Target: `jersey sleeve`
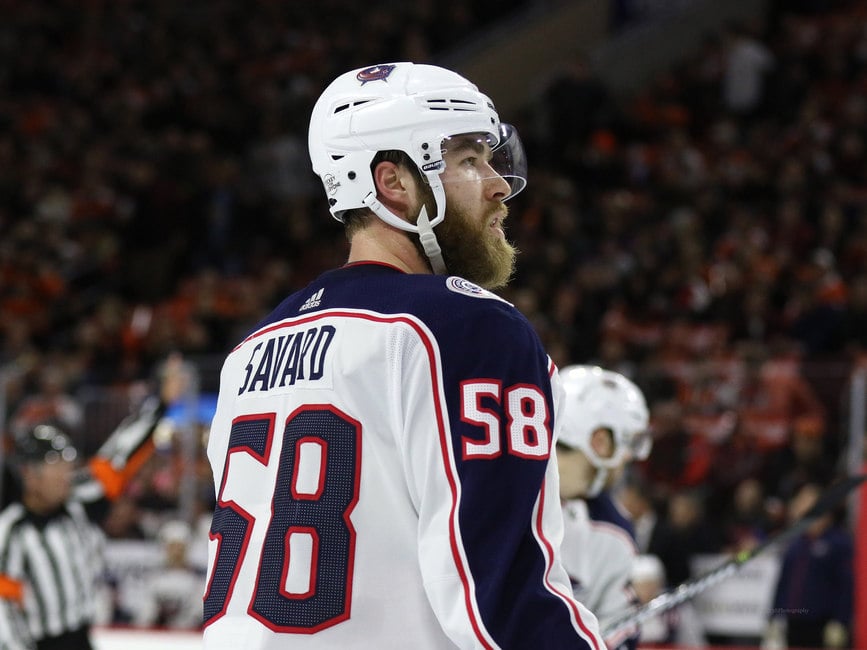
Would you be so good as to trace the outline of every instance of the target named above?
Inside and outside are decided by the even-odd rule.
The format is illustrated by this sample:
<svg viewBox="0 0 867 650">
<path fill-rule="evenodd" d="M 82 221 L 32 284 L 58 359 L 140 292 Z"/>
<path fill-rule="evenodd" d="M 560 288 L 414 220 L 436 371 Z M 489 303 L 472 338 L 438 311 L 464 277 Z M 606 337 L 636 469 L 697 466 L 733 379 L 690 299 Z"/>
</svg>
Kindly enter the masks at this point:
<svg viewBox="0 0 867 650">
<path fill-rule="evenodd" d="M 471 309 L 434 327 L 417 345 L 403 344 L 407 358 L 401 371 L 407 479 L 419 513 L 419 560 L 428 598 L 444 630 L 460 648 L 604 648 L 594 616 L 575 600 L 559 557 L 562 522 L 559 505 L 557 469 L 552 452 L 555 408 L 551 379 L 554 369 L 528 322 L 509 306 L 496 304 L 490 309 Z"/>
<path fill-rule="evenodd" d="M 18 518 L 14 511 L 21 506 L 14 503 L 0 514 L 0 647 L 11 650 L 30 650 L 36 647 L 29 630 L 24 612 L 24 601 L 26 593 L 25 583 L 20 578 L 23 571 L 23 557 L 20 546 L 21 540 L 14 533 L 14 525 Z"/>
</svg>

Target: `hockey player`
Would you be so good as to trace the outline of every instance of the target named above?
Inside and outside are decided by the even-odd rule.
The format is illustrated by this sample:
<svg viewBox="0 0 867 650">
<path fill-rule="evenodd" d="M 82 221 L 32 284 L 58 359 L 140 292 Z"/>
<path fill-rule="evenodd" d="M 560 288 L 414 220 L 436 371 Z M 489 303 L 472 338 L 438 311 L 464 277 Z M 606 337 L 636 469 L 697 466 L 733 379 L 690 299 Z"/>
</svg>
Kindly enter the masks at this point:
<svg viewBox="0 0 867 650">
<path fill-rule="evenodd" d="M 559 391 L 555 368 L 527 319 L 489 290 L 507 283 L 516 254 L 503 233 L 507 201 L 526 184 L 524 155 L 514 128 L 501 122 L 490 99 L 463 77 L 437 66 L 393 62 L 347 72 L 326 88 L 313 109 L 308 139 L 313 167 L 322 180 L 332 215 L 344 224 L 350 244 L 349 260 L 281 303 L 226 358 L 208 449 L 218 499 L 211 528 L 210 567 L 205 603 L 205 650 L 356 648 L 574 648 L 604 650 L 595 618 L 575 600 L 557 551 L 562 528 L 553 440 Z"/>
<path fill-rule="evenodd" d="M 565 526 L 562 550 L 564 565 L 572 581 L 576 597 L 599 617 L 600 622 L 619 614 L 636 602 L 630 586 L 630 576 L 637 551 L 631 523 L 615 504 L 608 491 L 620 476 L 625 465 L 633 459 L 643 460 L 649 455 L 652 443 L 648 430 L 648 410 L 642 391 L 623 375 L 595 366 L 574 365 L 563 368 L 560 375 L 566 394 L 561 433 L 556 447 L 561 480 L 560 487 Z M 605 639 L 610 647 L 634 646 L 637 630 L 628 630 L 617 638 Z"/>
</svg>

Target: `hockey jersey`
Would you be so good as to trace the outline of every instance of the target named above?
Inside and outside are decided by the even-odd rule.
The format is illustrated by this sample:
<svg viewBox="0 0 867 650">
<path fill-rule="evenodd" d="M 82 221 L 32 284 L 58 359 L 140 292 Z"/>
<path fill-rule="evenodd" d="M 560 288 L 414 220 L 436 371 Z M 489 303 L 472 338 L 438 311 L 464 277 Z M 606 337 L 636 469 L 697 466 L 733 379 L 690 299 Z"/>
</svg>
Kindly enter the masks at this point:
<svg viewBox="0 0 867 650">
<path fill-rule="evenodd" d="M 607 495 L 601 500 L 572 499 L 563 504 L 565 535 L 562 547 L 563 564 L 572 582 L 575 597 L 593 611 L 602 623 L 621 615 L 627 609 L 637 603 L 630 585 L 630 578 L 637 551 L 634 539 L 629 533 L 629 529 L 621 525 L 619 513 L 613 520 L 615 507 Z M 638 630 L 630 628 L 614 637 L 606 640 L 609 647 L 634 647 Z M 600 516 L 600 508 L 605 508 L 606 519 L 591 517 L 590 509 L 591 504 Z"/>
<path fill-rule="evenodd" d="M 562 530 L 556 462 L 552 453 L 558 385 L 556 372 L 528 321 L 510 304 L 459 277 L 409 275 L 383 264 L 363 263 L 331 270 L 285 301 L 227 356 L 221 375 L 221 387 L 207 449 L 217 488 L 204 605 L 206 650 L 298 648 L 604 648 L 594 616 L 575 600 L 558 555 Z"/>
</svg>

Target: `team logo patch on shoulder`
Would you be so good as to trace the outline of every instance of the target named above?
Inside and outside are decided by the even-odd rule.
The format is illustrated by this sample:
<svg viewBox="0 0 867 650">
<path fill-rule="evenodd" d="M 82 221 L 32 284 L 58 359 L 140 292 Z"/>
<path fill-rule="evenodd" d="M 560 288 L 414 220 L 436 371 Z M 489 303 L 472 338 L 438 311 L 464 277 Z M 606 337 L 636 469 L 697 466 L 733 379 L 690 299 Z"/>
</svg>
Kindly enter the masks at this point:
<svg viewBox="0 0 867 650">
<path fill-rule="evenodd" d="M 453 292 L 465 295 L 472 297 L 494 299 L 510 304 L 502 298 L 491 292 L 463 278 L 456 276 L 449 276 L 446 280 L 446 287 Z"/>
</svg>

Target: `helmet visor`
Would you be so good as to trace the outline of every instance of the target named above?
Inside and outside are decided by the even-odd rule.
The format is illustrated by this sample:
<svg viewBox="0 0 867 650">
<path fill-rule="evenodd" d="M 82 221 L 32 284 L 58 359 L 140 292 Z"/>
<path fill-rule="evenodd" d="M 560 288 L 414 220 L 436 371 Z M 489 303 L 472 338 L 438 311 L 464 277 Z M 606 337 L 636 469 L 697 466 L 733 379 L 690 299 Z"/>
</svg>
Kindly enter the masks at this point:
<svg viewBox="0 0 867 650">
<path fill-rule="evenodd" d="M 527 162 L 523 145 L 514 126 L 507 124 L 501 123 L 499 129 L 499 142 L 493 147 L 491 165 L 497 173 L 509 183 L 511 191 L 505 200 L 512 198 L 524 189 L 527 183 Z"/>
<path fill-rule="evenodd" d="M 527 164 L 523 146 L 515 128 L 508 124 L 500 124 L 497 140 L 492 134 L 483 133 L 461 134 L 445 138 L 441 146 L 444 157 L 450 151 L 475 151 L 482 155 L 475 158 L 479 175 L 475 180 L 483 180 L 494 177 L 500 177 L 509 184 L 510 191 L 503 201 L 510 199 L 523 190 L 527 182 Z"/>
<path fill-rule="evenodd" d="M 643 431 L 634 433 L 629 437 L 629 448 L 632 458 L 641 461 L 645 460 L 649 457 L 652 447 L 653 439 L 648 429 Z"/>
</svg>

